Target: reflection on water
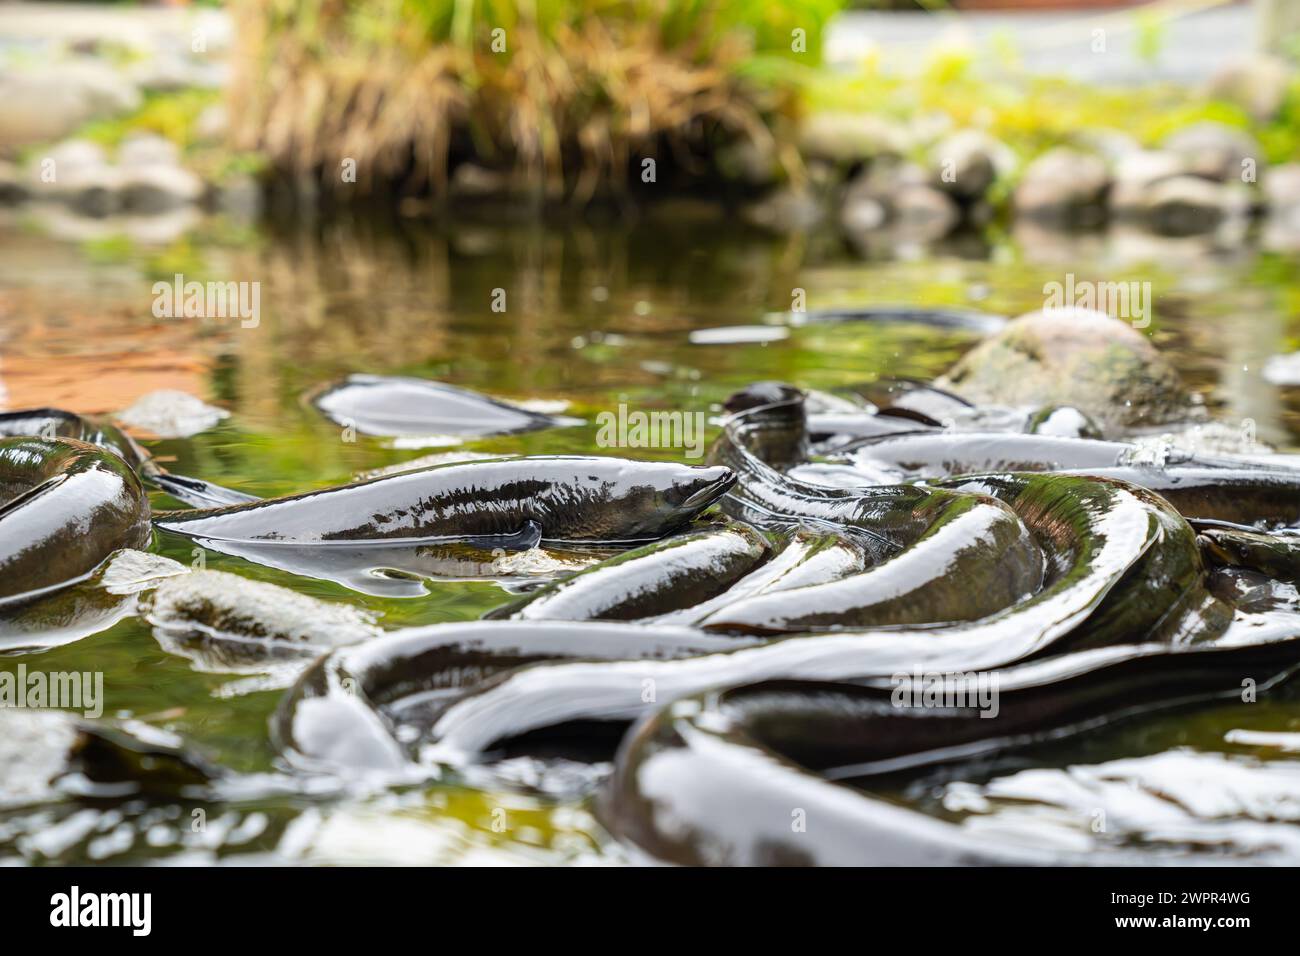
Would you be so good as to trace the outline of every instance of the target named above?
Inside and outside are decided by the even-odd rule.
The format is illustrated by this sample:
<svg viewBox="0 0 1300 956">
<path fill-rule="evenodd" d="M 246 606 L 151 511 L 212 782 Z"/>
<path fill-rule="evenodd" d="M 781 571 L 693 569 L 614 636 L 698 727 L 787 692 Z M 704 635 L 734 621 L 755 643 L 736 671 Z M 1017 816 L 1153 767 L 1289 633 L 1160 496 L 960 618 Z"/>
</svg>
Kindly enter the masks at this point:
<svg viewBox="0 0 1300 956">
<path fill-rule="evenodd" d="M 305 392 L 353 372 L 418 374 L 510 399 L 540 401 L 585 421 L 571 428 L 461 441 L 440 454 L 596 452 L 596 413 L 619 406 L 715 414 L 727 393 L 757 379 L 784 379 L 822 390 L 886 375 L 930 377 L 944 370 L 972 341 L 970 333 L 905 325 L 794 325 L 780 335 L 761 332 L 802 297 L 808 309 L 876 304 L 953 305 L 1011 315 L 1041 307 L 1048 281 L 1151 281 L 1154 337 L 1222 421 L 1251 420 L 1259 438 L 1291 449 L 1300 444 L 1300 390 L 1278 389 L 1259 374 L 1268 357 L 1300 347 L 1300 272 L 1286 255 L 1134 234 L 1070 237 L 1019 227 L 1013 236 L 960 237 L 941 246 L 856 247 L 830 236 L 749 232 L 723 217 L 671 219 L 664 213 L 633 225 L 512 225 L 340 222 L 250 230 L 208 220 L 171 237 L 13 221 L 0 223 L 0 405 L 112 412 L 159 388 L 176 388 L 228 409 L 233 415 L 193 439 L 149 442 L 167 467 L 258 496 L 322 487 L 429 453 L 341 429 L 302 399 Z M 1273 702 L 1245 722 L 1239 712 L 1155 718 L 1021 757 L 1021 763 L 914 785 L 902 798 L 975 826 L 995 826 L 1082 844 L 1212 845 L 1223 837 L 1296 858 L 1295 753 L 1225 742 L 1232 729 L 1279 732 L 1300 730 L 1300 704 Z M 99 811 L 68 802 L 45 803 L 0 815 L 0 859 L 208 859 L 217 854 L 315 862 L 620 861 L 582 805 L 448 787 L 360 797 L 260 797 L 217 807 L 135 805 Z M 275 769 L 265 726 L 279 696 L 273 682 L 233 697 L 223 689 L 232 678 L 159 642 L 148 625 L 129 614 L 94 636 L 45 650 L 0 657 L 0 669 L 103 670 L 108 715 L 131 716 L 177 731 L 224 764 L 245 772 Z M 512 597 L 490 581 L 442 581 L 423 597 L 399 599 L 355 593 L 331 583 L 208 552 L 207 565 L 373 612 L 383 628 L 475 618 Z M 155 318 L 152 285 L 186 279 L 261 283 L 260 322 Z M 155 550 L 187 565 L 196 559 L 191 541 L 160 535 Z M 750 326 L 743 335 L 689 333 L 727 326 Z M 1110 829 L 1094 833 L 1089 814 L 1103 809 Z M 205 810 L 206 829 L 191 828 L 193 810 Z M 155 508 L 176 505 L 156 494 Z"/>
</svg>

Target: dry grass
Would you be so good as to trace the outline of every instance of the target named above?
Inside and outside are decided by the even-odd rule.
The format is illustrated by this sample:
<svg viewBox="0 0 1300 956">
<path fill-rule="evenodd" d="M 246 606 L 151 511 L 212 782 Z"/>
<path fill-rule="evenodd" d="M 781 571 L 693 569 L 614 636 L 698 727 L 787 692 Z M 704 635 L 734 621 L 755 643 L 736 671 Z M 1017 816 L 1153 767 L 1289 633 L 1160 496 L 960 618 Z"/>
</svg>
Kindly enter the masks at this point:
<svg viewBox="0 0 1300 956">
<path fill-rule="evenodd" d="M 354 159 L 359 191 L 396 187 L 406 193 L 444 195 L 454 163 L 468 158 L 509 173 L 517 191 L 578 202 L 626 190 L 639 179 L 640 160 L 646 157 L 707 176 L 709 155 L 721 144 L 744 137 L 763 143 L 773 118 L 791 109 L 789 89 L 778 82 L 757 83 L 741 76 L 767 41 L 790 42 L 783 22 L 729 25 L 721 4 L 668 0 L 614 3 L 609 0 L 561 0 L 476 4 L 471 0 L 379 0 L 366 5 L 339 0 L 236 0 L 233 7 L 240 38 L 232 95 L 235 146 L 263 152 L 280 171 L 317 178 L 326 189 L 341 187 L 343 162 Z M 818 32 L 831 0 L 807 0 L 801 17 Z M 492 50 L 493 28 L 505 29 L 506 53 Z"/>
</svg>

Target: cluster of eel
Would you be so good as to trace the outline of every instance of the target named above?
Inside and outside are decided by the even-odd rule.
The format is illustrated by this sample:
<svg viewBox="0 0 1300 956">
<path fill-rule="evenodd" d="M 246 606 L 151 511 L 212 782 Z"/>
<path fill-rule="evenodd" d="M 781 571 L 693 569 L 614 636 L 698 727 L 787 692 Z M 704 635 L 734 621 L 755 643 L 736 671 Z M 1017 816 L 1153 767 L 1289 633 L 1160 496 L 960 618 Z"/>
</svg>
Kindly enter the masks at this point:
<svg viewBox="0 0 1300 956">
<path fill-rule="evenodd" d="M 1073 408 L 994 417 L 937 388 L 904 382 L 866 400 L 850 401 L 762 382 L 732 396 L 707 465 L 577 456 L 505 457 L 421 468 L 266 501 L 164 471 L 114 429 L 54 411 L 0 415 L 0 482 L 0 617 L 13 620 L 98 574 L 120 549 L 147 548 L 153 527 L 239 557 L 381 594 L 413 595 L 446 566 L 491 568 L 494 556 L 540 547 L 594 552 L 586 566 L 525 591 L 482 621 L 385 631 L 359 616 L 320 622 L 333 635 L 284 695 L 270 730 L 288 770 L 354 780 L 409 781 L 448 773 L 505 780 L 519 759 L 562 768 L 577 761 L 598 768 L 587 780 L 604 827 L 638 857 L 682 864 L 906 864 L 1063 862 L 1069 854 L 999 841 L 873 795 L 872 781 L 1013 750 L 1140 714 L 1236 698 L 1247 681 L 1263 691 L 1288 679 L 1300 662 L 1300 530 L 1300 471 L 1266 458 L 1149 455 L 1133 443 L 1102 440 Z M 173 618 L 187 614 L 210 634 L 311 642 L 313 627 L 294 634 L 179 577 L 149 600 Z M 402 379 L 387 403 L 383 379 L 357 378 L 316 400 L 335 421 L 393 431 L 421 383 Z M 548 426 L 542 415 L 450 395 L 474 407 L 451 409 L 440 429 L 488 414 L 497 432 Z M 223 772 L 168 750 L 171 779 L 219 781 Z M 109 778 L 141 744 L 95 736 Z M 153 514 L 144 485 L 151 482 L 194 508 Z"/>
</svg>

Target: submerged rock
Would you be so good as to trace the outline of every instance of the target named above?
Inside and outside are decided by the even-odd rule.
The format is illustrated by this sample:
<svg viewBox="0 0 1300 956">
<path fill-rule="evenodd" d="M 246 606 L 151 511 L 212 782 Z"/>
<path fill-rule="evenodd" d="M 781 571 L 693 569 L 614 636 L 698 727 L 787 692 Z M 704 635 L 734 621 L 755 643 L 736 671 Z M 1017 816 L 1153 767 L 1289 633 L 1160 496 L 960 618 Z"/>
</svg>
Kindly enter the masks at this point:
<svg viewBox="0 0 1300 956">
<path fill-rule="evenodd" d="M 72 796 L 121 799 L 142 795 L 169 798 L 194 794 L 220 775 L 218 770 L 196 754 L 189 752 L 175 735 L 135 721 L 119 725 L 108 722 L 84 720 L 62 711 L 0 706 L 0 808 L 30 805 Z"/>
<path fill-rule="evenodd" d="M 226 410 L 206 404 L 200 399 L 181 391 L 165 389 L 152 392 L 142 396 L 116 417 L 120 422 L 131 427 L 145 430 L 163 439 L 186 438 L 210 429 L 230 415 Z"/>
<path fill-rule="evenodd" d="M 1004 330 L 967 353 L 937 384 L 977 403 L 1038 406 L 1071 405 L 1110 430 L 1183 421 L 1189 417 L 1188 396 L 1172 366 L 1162 358 L 1148 340 L 1128 324 L 1103 313 L 1081 308 L 1045 309 L 1013 320 Z"/>
<path fill-rule="evenodd" d="M 210 637 L 310 645 L 314 647 L 334 647 L 361 641 L 381 634 L 372 613 L 348 605 L 321 601 L 278 586 L 219 571 L 205 570 L 165 581 L 141 601 L 141 613 L 152 626 L 170 631 L 197 632 Z"/>
</svg>

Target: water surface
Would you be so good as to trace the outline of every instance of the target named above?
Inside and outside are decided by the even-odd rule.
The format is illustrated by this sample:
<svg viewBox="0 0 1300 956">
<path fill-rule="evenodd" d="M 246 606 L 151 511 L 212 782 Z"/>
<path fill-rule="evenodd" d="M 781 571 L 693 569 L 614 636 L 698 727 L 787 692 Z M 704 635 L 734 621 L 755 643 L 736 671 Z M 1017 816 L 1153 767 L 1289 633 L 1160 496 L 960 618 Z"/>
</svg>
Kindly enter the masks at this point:
<svg viewBox="0 0 1300 956">
<path fill-rule="evenodd" d="M 554 226 L 352 222 L 255 228 L 214 220 L 161 243 L 129 238 L 109 223 L 78 231 L 17 217 L 0 224 L 0 405 L 110 412 L 157 388 L 180 388 L 232 411 L 231 418 L 193 439 L 146 442 L 170 469 L 264 496 L 347 482 L 356 474 L 435 452 L 597 453 L 595 415 L 619 408 L 715 413 L 728 392 L 762 378 L 829 390 L 887 375 L 929 378 L 941 372 L 975 340 L 970 334 L 906 325 L 811 326 L 690 338 L 692 330 L 768 326 L 802 294 L 809 308 L 879 304 L 956 305 L 1012 315 L 1042 307 L 1047 282 L 1131 280 L 1153 284 L 1152 336 L 1220 420 L 1288 449 L 1300 446 L 1300 390 L 1277 389 L 1259 374 L 1268 357 L 1300 347 L 1300 274 L 1295 257 L 1131 234 L 1072 238 L 1039 233 L 969 237 L 937 247 L 887 245 L 871 259 L 833 235 L 770 236 L 694 210 L 665 210 L 632 226 L 572 224 Z M 1285 784 L 1300 773 L 1300 755 L 1224 741 L 1236 729 L 1300 732 L 1300 702 L 1276 695 L 1252 710 L 1224 706 L 1142 720 L 1018 756 L 1006 766 L 962 768 L 886 791 L 941 815 L 1069 840 L 1133 842 L 1176 851 L 1212 847 L 1216 835 L 1263 840 L 1258 855 L 1300 859 L 1297 800 Z M 413 863 L 621 861 L 585 805 L 528 795 L 480 791 L 450 780 L 426 788 L 362 798 L 295 795 L 220 806 L 39 806 L 0 813 L 0 860 L 136 862 L 144 859 Z M 104 672 L 107 716 L 130 716 L 178 732 L 219 762 L 244 772 L 275 769 L 266 729 L 280 691 L 247 691 L 247 675 L 208 673 L 161 647 L 146 624 L 132 617 L 97 635 L 49 651 L 2 656 L 0 667 Z M 304 391 L 351 372 L 415 374 L 559 410 L 588 424 L 513 437 L 414 448 L 345 433 L 301 400 Z M 1259 795 L 1198 806 L 1191 827 L 1155 835 L 1156 810 L 1139 808 L 1108 832 L 1090 826 L 1113 792 L 1044 809 L 1052 780 L 1009 783 L 1011 798 L 989 802 L 985 784 L 1031 767 L 1069 777 L 1070 769 L 1172 753 L 1235 761 Z M 187 539 L 158 534 L 159 553 L 375 610 L 386 627 L 475 619 L 511 596 L 490 582 L 438 582 L 423 599 L 383 600 L 212 553 L 197 555 Z M 187 279 L 261 282 L 261 321 L 154 318 L 152 285 L 179 273 Z M 1028 800 L 1039 816 L 1006 818 L 1006 805 Z M 626 451 L 636 457 L 681 458 L 681 448 Z M 1162 778 L 1187 780 L 1185 762 Z M 1179 792 L 1153 797 L 1179 807 Z M 177 504 L 155 493 L 155 509 Z"/>
</svg>

